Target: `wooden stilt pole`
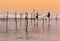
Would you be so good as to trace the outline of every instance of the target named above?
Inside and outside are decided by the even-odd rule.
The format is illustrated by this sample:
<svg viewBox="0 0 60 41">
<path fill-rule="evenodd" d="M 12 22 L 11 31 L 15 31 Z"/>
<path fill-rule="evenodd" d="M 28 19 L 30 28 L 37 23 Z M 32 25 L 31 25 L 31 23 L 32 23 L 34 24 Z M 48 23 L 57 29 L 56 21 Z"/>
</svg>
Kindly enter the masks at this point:
<svg viewBox="0 0 60 41">
<path fill-rule="evenodd" d="M 20 12 L 20 28 L 21 26 L 22 14 Z"/>
<path fill-rule="evenodd" d="M 8 12 L 7 12 L 6 23 L 6 32 L 8 32 Z"/>
<path fill-rule="evenodd" d="M 26 17 L 25 16 L 26 22 L 26 36 L 28 33 L 28 13 L 26 12 L 25 11 Z"/>
<path fill-rule="evenodd" d="M 44 15 L 43 17 L 43 20 L 42 27 L 44 33 Z"/>
<path fill-rule="evenodd" d="M 16 11 L 15 14 L 15 18 L 16 28 L 16 32 L 17 30 L 17 15 L 16 17 L 17 13 Z"/>
</svg>

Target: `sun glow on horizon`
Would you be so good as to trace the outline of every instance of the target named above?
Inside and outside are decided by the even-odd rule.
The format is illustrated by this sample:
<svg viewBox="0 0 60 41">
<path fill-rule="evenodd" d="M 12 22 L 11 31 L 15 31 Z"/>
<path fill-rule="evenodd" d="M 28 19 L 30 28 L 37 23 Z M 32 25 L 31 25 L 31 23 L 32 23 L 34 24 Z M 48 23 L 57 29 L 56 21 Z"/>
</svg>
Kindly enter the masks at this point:
<svg viewBox="0 0 60 41">
<path fill-rule="evenodd" d="M 4 10 L 5 11 L 11 11 L 9 10 L 14 11 L 12 10 L 20 11 L 18 10 L 27 11 L 25 10 L 29 11 L 27 10 L 33 10 L 35 7 L 35 9 L 40 11 L 43 12 L 50 11 L 55 12 L 59 12 L 60 8 L 60 0 L 0 0 L 0 11 Z"/>
</svg>

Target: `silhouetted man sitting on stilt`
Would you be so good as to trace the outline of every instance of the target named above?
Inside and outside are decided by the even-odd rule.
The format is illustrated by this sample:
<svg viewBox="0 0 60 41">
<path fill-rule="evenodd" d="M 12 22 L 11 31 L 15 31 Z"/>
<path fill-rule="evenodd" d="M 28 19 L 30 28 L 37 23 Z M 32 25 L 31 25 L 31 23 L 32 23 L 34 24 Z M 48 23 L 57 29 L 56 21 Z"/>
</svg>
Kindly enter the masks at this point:
<svg viewBox="0 0 60 41">
<path fill-rule="evenodd" d="M 38 19 L 38 11 L 36 14 L 36 18 Z"/>
<path fill-rule="evenodd" d="M 50 20 L 50 13 L 49 11 L 47 16 Z"/>
</svg>

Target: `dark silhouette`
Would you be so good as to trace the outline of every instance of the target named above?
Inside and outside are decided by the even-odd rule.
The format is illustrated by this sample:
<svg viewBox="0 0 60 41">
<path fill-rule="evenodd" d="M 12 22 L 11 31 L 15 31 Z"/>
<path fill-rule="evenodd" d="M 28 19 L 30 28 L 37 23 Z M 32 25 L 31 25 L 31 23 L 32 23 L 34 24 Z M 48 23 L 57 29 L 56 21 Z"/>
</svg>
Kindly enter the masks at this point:
<svg viewBox="0 0 60 41">
<path fill-rule="evenodd" d="M 16 18 L 17 12 L 15 12 L 15 16 L 16 28 L 16 32 L 17 30 L 17 16 Z"/>
<path fill-rule="evenodd" d="M 38 11 L 36 14 L 36 18 L 38 19 Z"/>
<path fill-rule="evenodd" d="M 45 30 L 44 25 L 44 15 L 43 18 L 43 20 L 42 27 L 44 33 L 44 28 Z"/>
<path fill-rule="evenodd" d="M 37 11 L 36 16 L 37 21 L 36 26 L 37 27 L 36 30 L 38 27 L 38 13 Z"/>
<path fill-rule="evenodd" d="M 32 22 L 32 14 L 34 13 L 31 13 L 31 24 Z"/>
<path fill-rule="evenodd" d="M 49 11 L 47 17 L 50 18 L 50 13 Z"/>
<path fill-rule="evenodd" d="M 34 16 L 33 14 L 34 18 L 33 17 L 34 20 L 34 30 L 35 28 L 35 9 L 33 9 Z"/>
<path fill-rule="evenodd" d="M 6 33 L 8 30 L 8 12 L 7 12 L 6 23 L 6 30 L 7 28 Z"/>
<path fill-rule="evenodd" d="M 26 35 L 28 35 L 28 13 L 26 11 L 25 13 L 26 17 L 25 15 L 26 23 Z"/>
<path fill-rule="evenodd" d="M 56 15 L 56 28 L 57 26 L 57 20 L 58 22 L 57 13 Z"/>
<path fill-rule="evenodd" d="M 20 13 L 20 28 L 22 25 L 21 26 L 22 17 L 22 13 Z"/>
<path fill-rule="evenodd" d="M 49 18 L 48 21 L 49 21 L 48 24 L 48 31 L 50 34 L 50 13 L 49 11 L 47 17 Z"/>
</svg>

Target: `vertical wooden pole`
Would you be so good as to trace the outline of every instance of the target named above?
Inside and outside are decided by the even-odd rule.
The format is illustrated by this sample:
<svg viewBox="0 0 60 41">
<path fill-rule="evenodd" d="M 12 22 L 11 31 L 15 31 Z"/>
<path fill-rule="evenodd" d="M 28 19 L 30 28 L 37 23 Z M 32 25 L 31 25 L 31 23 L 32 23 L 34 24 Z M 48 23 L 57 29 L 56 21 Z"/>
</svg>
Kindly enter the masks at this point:
<svg viewBox="0 0 60 41">
<path fill-rule="evenodd" d="M 57 23 L 57 14 L 56 16 L 56 25 Z"/>
<path fill-rule="evenodd" d="M 34 15 L 34 30 L 35 28 L 35 13 Z"/>
<path fill-rule="evenodd" d="M 8 12 L 7 12 L 6 23 L 6 33 L 8 30 Z"/>
<path fill-rule="evenodd" d="M 44 33 L 44 15 L 43 17 L 43 20 L 42 27 Z"/>
<path fill-rule="evenodd" d="M 35 9 L 33 10 L 34 14 L 34 30 L 35 28 Z"/>
<path fill-rule="evenodd" d="M 26 22 L 26 36 L 28 33 L 28 13 L 26 12 L 25 11 L 26 17 L 25 16 Z"/>
<path fill-rule="evenodd" d="M 47 29 L 49 33 L 50 31 L 50 13 L 49 11 L 47 16 L 48 18 L 48 29 Z"/>
<path fill-rule="evenodd" d="M 21 26 L 22 14 L 20 12 L 20 28 Z"/>
<path fill-rule="evenodd" d="M 57 17 L 57 13 L 56 16 L 56 29 L 57 27 L 57 19 L 58 21 Z"/>
<path fill-rule="evenodd" d="M 17 13 L 16 11 L 15 14 L 15 18 L 16 28 L 16 32 L 17 30 L 17 15 L 16 17 Z"/>
<path fill-rule="evenodd" d="M 37 24 L 37 29 L 38 27 L 38 11 L 36 14 Z"/>
<path fill-rule="evenodd" d="M 4 23 L 4 11 L 2 14 L 2 19 Z"/>
<path fill-rule="evenodd" d="M 31 14 L 31 24 L 32 22 L 32 12 Z"/>
<path fill-rule="evenodd" d="M 48 28 L 47 29 L 49 34 L 50 32 L 50 17 L 48 17 Z"/>
<path fill-rule="evenodd" d="M 50 30 L 50 17 L 48 17 L 48 30 L 47 41 L 49 41 L 49 38 L 50 34 L 49 36 Z"/>
<path fill-rule="evenodd" d="M 3 17 L 3 22 L 4 20 L 4 14 L 2 15 Z"/>
</svg>

